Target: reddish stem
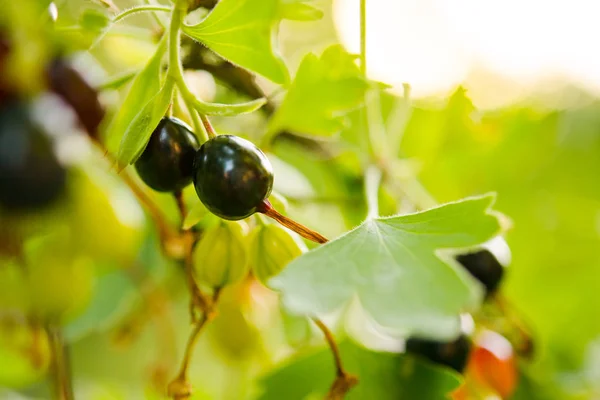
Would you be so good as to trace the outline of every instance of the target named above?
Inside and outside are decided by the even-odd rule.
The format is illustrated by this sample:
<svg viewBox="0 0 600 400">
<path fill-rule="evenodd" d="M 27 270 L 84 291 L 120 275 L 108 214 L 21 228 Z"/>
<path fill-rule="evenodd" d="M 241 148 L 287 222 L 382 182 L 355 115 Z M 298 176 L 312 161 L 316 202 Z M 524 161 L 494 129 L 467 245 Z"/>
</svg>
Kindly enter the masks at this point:
<svg viewBox="0 0 600 400">
<path fill-rule="evenodd" d="M 199 113 L 201 121 L 205 128 L 209 137 L 209 139 L 211 139 L 217 136 L 216 132 L 210 121 L 206 116 L 206 115 Z"/>
<path fill-rule="evenodd" d="M 320 244 L 327 243 L 329 240 L 322 235 L 281 214 L 277 210 L 276 211 L 268 200 L 264 200 L 257 209 L 257 211 L 275 220 L 282 225 L 297 233 L 301 236 L 307 239 Z"/>
</svg>

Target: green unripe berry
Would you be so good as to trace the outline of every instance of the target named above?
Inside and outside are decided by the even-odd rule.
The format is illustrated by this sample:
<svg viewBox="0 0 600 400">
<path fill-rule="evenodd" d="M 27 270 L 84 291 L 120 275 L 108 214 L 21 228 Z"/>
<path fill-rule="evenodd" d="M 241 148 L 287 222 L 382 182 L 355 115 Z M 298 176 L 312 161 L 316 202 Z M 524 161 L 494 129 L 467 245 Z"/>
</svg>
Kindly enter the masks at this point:
<svg viewBox="0 0 600 400">
<path fill-rule="evenodd" d="M 302 254 L 305 249 L 304 244 L 294 239 L 290 233 L 284 228 L 275 224 L 270 224 L 262 226 L 257 226 L 250 236 L 250 244 L 249 253 L 250 263 L 254 276 L 261 282 L 266 285 L 269 279 L 279 274 L 286 266 L 292 260 Z"/>
<path fill-rule="evenodd" d="M 240 223 L 221 221 L 220 223 L 206 230 L 203 234 L 194 251 L 194 267 L 196 280 L 200 283 L 215 288 L 219 288 L 236 283 L 242 280 L 248 274 L 248 263 L 247 253 L 244 240 L 245 233 L 244 228 Z"/>
</svg>

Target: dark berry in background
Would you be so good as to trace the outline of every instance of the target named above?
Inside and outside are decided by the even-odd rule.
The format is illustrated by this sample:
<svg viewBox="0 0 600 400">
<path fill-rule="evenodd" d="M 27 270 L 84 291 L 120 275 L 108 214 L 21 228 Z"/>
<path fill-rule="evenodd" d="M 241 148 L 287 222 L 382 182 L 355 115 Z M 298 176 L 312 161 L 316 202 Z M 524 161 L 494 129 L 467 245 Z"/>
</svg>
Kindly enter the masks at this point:
<svg viewBox="0 0 600 400">
<path fill-rule="evenodd" d="M 36 126 L 30 118 L 27 104 L 19 101 L 13 101 L 1 105 L 0 110 L 0 207 L 6 210 L 25 211 L 38 209 L 48 205 L 57 199 L 64 192 L 66 179 L 66 171 L 59 163 L 54 153 L 49 137 Z"/>
<path fill-rule="evenodd" d="M 456 257 L 456 260 L 466 268 L 470 273 L 473 276 L 485 286 L 487 295 L 493 294 L 499 286 L 504 274 L 504 267 L 498 260 L 493 253 L 486 249 L 460 255 Z"/>
<path fill-rule="evenodd" d="M 406 352 L 415 355 L 422 357 L 434 363 L 443 365 L 451 368 L 460 373 L 464 370 L 467 364 L 472 345 L 470 339 L 465 335 L 461 335 L 455 341 L 444 342 L 426 339 L 415 338 L 411 338 L 406 341 Z"/>
</svg>

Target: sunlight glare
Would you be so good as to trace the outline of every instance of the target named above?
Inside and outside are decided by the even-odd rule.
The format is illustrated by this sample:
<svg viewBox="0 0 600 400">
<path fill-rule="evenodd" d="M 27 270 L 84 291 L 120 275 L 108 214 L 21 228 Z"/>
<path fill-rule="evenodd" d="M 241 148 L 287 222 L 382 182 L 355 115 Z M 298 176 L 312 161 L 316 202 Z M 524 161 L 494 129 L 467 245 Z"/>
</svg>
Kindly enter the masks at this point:
<svg viewBox="0 0 600 400">
<path fill-rule="evenodd" d="M 600 53 L 594 47 L 594 38 L 600 37 L 600 25 L 596 21 L 600 4 L 589 0 L 556 0 L 551 2 L 539 0 L 492 0 L 484 2 L 473 0 L 368 0 L 367 5 L 367 50 L 370 77 L 388 82 L 400 89 L 403 82 L 411 83 L 415 97 L 446 94 L 458 84 L 489 85 L 488 96 L 502 97 L 497 90 L 515 90 L 515 86 L 531 89 L 536 85 L 551 80 L 578 84 L 595 93 L 600 93 Z M 335 0 L 334 7 L 336 24 L 341 40 L 351 52 L 359 52 L 358 0 Z M 497 85 L 492 81 L 495 75 L 499 81 L 510 79 L 515 85 Z M 489 79 L 488 83 L 479 79 L 470 80 L 473 75 L 481 75 L 482 70 Z M 486 90 L 479 87 L 476 94 L 485 103 Z"/>
</svg>

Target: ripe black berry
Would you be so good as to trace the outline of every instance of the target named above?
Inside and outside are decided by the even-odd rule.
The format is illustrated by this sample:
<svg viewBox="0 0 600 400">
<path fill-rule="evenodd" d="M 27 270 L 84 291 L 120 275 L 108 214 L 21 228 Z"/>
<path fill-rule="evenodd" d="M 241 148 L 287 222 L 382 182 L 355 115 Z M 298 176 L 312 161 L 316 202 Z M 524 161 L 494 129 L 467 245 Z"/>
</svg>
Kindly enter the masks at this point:
<svg viewBox="0 0 600 400">
<path fill-rule="evenodd" d="M 472 345 L 470 340 L 467 336 L 463 334 L 453 341 L 447 342 L 443 342 L 427 339 L 411 338 L 406 341 L 406 352 L 423 357 L 432 362 L 450 367 L 460 373 L 465 369 L 468 360 Z"/>
<path fill-rule="evenodd" d="M 204 143 L 197 153 L 194 164 L 194 183 L 197 194 L 204 205 L 214 214 L 224 219 L 231 220 L 239 220 L 252 215 L 269 195 L 273 184 L 273 172 L 271 164 L 263 152 L 252 143 L 239 137 L 228 135 L 220 135 Z"/>
<path fill-rule="evenodd" d="M 504 268 L 495 256 L 488 249 L 485 249 L 474 252 L 460 255 L 455 258 L 461 264 L 478 280 L 485 286 L 487 295 L 490 295 L 494 293 L 498 287 L 504 275 Z"/>
<path fill-rule="evenodd" d="M 49 139 L 33 122 L 30 118 L 27 105 L 18 101 L 13 101 L 3 104 L 0 110 L 0 207 L 10 210 L 21 211 L 39 209 L 49 204 L 58 198 L 64 190 L 66 181 L 66 171 L 58 162 Z"/>
<path fill-rule="evenodd" d="M 135 167 L 142 180 L 153 189 L 160 192 L 175 192 L 181 190 L 192 182 L 194 156 L 199 146 L 198 140 L 190 128 L 179 119 L 168 117 L 164 117 L 153 132 L 143 153 L 135 163 Z"/>
</svg>

